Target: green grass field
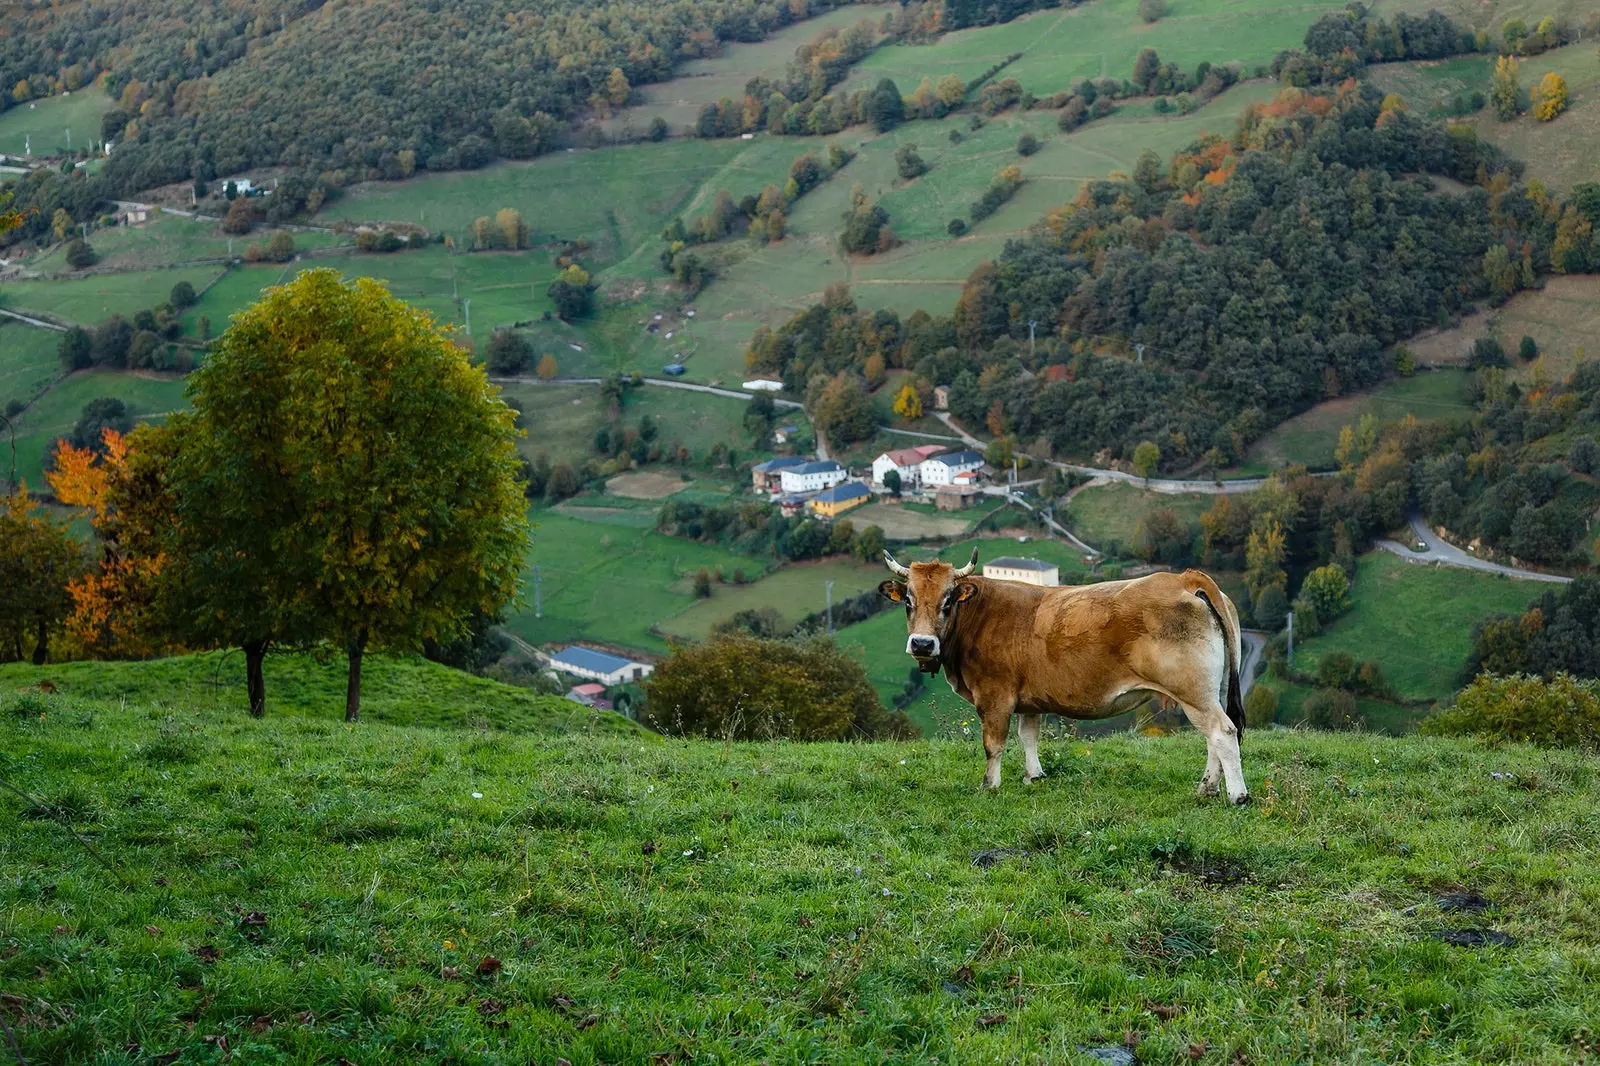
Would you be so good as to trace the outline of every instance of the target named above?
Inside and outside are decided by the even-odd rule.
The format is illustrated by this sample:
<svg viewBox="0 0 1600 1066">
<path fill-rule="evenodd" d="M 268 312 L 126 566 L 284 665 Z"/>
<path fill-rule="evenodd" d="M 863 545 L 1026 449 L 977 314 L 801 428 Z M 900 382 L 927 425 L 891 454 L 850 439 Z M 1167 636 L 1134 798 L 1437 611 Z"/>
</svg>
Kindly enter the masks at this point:
<svg viewBox="0 0 1600 1066">
<path fill-rule="evenodd" d="M 1110 545 L 1118 545 L 1125 551 L 1131 548 L 1140 518 L 1153 510 L 1169 506 L 1187 523 L 1197 527 L 1200 516 L 1215 502 L 1215 497 L 1203 494 L 1172 495 L 1148 492 L 1126 482 L 1083 488 L 1073 498 L 1067 510 L 1072 531 L 1097 549 L 1108 550 Z"/>
<path fill-rule="evenodd" d="M 89 147 L 99 141 L 101 133 L 101 116 L 115 106 L 115 102 L 98 89 L 87 88 L 74 92 L 22 103 L 8 100 L 9 107 L 0 114 L 0 154 L 22 156 L 30 138 L 33 155 L 60 154 L 69 147 L 76 149 Z"/>
<path fill-rule="evenodd" d="M 1129 78 L 1136 55 L 1144 48 L 1154 48 L 1163 60 L 1190 70 L 1203 59 L 1220 66 L 1234 61 L 1244 65 L 1247 74 L 1258 64 L 1268 63 L 1282 48 L 1301 47 L 1306 29 L 1324 11 L 1338 8 L 1336 4 L 1319 2 L 1278 7 L 1255 0 L 1171 0 L 1161 21 L 1148 25 L 1138 17 L 1136 0 L 1101 0 L 1064 10 L 1047 10 L 1001 25 L 954 31 L 927 45 L 900 45 L 880 49 L 857 66 L 847 84 L 852 87 L 874 84 L 881 77 L 892 77 L 906 95 L 914 91 L 923 77 L 939 78 L 952 73 L 969 82 L 1011 53 L 1022 52 L 1022 57 L 998 76 L 1018 78 L 1024 88 L 1042 97 L 1067 89 L 1086 78 Z"/>
<path fill-rule="evenodd" d="M 1282 423 L 1252 445 L 1242 469 L 1263 472 L 1294 464 L 1305 464 L 1314 470 L 1336 468 L 1334 454 L 1342 426 L 1355 426 L 1363 415 L 1373 414 L 1380 425 L 1399 420 L 1409 413 L 1423 420 L 1469 416 L 1473 409 L 1465 394 L 1468 374 L 1458 370 L 1436 370 L 1388 380 L 1377 389 L 1325 402 Z"/>
<path fill-rule="evenodd" d="M 12 320 L 4 320 L 0 325 L 0 412 L 10 400 L 28 402 L 56 377 L 60 369 L 58 353 L 61 336 L 58 332 L 31 327 Z"/>
<path fill-rule="evenodd" d="M 1473 625 L 1495 613 L 1521 613 L 1547 586 L 1458 568 L 1421 566 L 1380 551 L 1361 556 L 1351 595 L 1353 607 L 1314 638 L 1296 642 L 1295 669 L 1314 674 L 1322 656 L 1334 651 L 1348 651 L 1358 662 L 1376 659 L 1399 698 L 1410 700 L 1440 700 L 1456 689 L 1456 676 L 1470 650 Z"/>
<path fill-rule="evenodd" d="M 221 272 L 218 266 L 200 266 L 91 276 L 83 279 L 62 281 L 30 280 L 7 282 L 0 290 L 0 306 L 23 313 L 37 312 L 93 327 L 115 313 L 130 319 L 135 312 L 168 302 L 172 286 L 187 279 L 198 292 Z"/>
<path fill-rule="evenodd" d="M 54 386 L 15 420 L 18 476 L 35 491 L 48 491 L 42 465 L 51 445 L 59 438 L 70 434 L 85 405 L 93 399 L 109 396 L 123 399 L 136 421 L 160 421 L 167 413 L 188 408 L 183 379 L 173 375 L 103 370 L 78 371 Z"/>
<path fill-rule="evenodd" d="M 230 245 L 229 236 L 221 232 L 218 222 L 158 213 L 150 222 L 133 226 L 113 226 L 90 231 L 89 243 L 99 257 L 95 268 L 137 271 L 194 260 L 227 258 Z M 65 246 L 62 242 L 24 262 L 30 271 L 46 275 L 73 269 L 65 262 Z M 337 234 L 301 231 L 291 233 L 297 251 L 327 248 L 350 243 L 349 238 Z M 232 237 L 233 254 L 242 256 L 249 244 L 267 241 L 271 234 L 271 229 L 259 229 L 249 237 Z"/>
<path fill-rule="evenodd" d="M 715 585 L 711 598 L 699 601 L 678 615 L 662 620 L 657 627 L 665 635 L 698 641 L 708 639 L 715 624 L 744 609 L 775 608 L 786 621 L 792 624 L 811 612 L 823 610 L 828 600 L 824 582 L 834 581 L 833 598 L 835 603 L 877 587 L 886 575 L 883 565 L 865 565 L 853 560 L 839 558 L 822 561 L 788 565 L 755 582 L 744 585 Z"/>
<path fill-rule="evenodd" d="M 1045 781 L 1023 787 L 1013 744 L 1002 792 L 982 794 L 977 741 L 841 744 L 687 742 L 588 728 L 526 736 L 476 728 L 460 697 L 419 674 L 404 699 L 466 729 L 340 723 L 332 708 L 246 719 L 236 694 L 207 694 L 205 661 L 186 678 L 81 687 L 129 692 L 126 700 L 15 694 L 15 686 L 62 670 L 4 667 L 0 725 L 6 781 L 51 807 L 5 794 L 7 876 L 0 884 L 8 947 L 0 958 L 9 1021 L 23 1062 L 70 1064 L 167 1058 L 190 1062 L 576 1062 L 1094 1062 L 1083 1051 L 1137 1043 L 1140 1062 L 1255 1062 L 1579 1062 L 1600 1002 L 1592 972 L 1600 892 L 1593 866 L 1595 762 L 1583 754 L 1453 740 L 1261 732 L 1244 749 L 1255 805 L 1235 810 L 1192 796 L 1205 756 L 1198 736 L 1044 742 Z M 1487 926 L 1517 938 L 1516 947 L 1455 948 L 1435 938 L 1442 930 Z M 1435 897 L 1466 888 L 1490 899 L 1488 915 L 1441 913 Z M 512 689 L 484 688 L 478 705 L 548 707 Z M 91 843 L 109 866 L 91 860 L 69 828 Z M 988 869 L 973 856 L 1009 847 Z M 96 663 L 86 674 L 143 669 Z"/>
<path fill-rule="evenodd" d="M 1357 696 L 1355 701 L 1357 710 L 1364 722 L 1363 731 L 1390 736 L 1400 736 L 1412 733 L 1429 712 L 1427 707 L 1409 706 Z M 1305 724 L 1302 706 L 1306 699 L 1318 690 L 1315 686 L 1271 679 L 1264 676 L 1255 682 L 1273 690 L 1279 697 L 1279 708 L 1275 720 L 1278 724 L 1296 726 Z"/>
<path fill-rule="evenodd" d="M 736 568 L 753 577 L 764 572 L 768 563 L 722 549 L 644 529 L 586 521 L 540 507 L 530 515 L 534 528 L 524 581 L 524 602 L 507 616 L 507 629 L 535 644 L 560 644 L 579 639 L 616 644 L 648 652 L 665 653 L 667 642 L 652 632 L 653 624 L 693 606 L 692 575 L 699 569 L 721 567 L 730 578 Z M 543 618 L 535 618 L 533 566 L 539 565 Z"/>
</svg>

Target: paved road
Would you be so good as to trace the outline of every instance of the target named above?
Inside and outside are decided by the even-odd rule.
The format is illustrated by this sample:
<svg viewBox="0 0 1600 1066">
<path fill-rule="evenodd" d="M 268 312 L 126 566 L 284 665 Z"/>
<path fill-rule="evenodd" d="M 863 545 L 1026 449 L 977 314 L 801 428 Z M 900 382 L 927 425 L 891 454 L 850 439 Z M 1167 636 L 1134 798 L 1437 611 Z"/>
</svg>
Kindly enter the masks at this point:
<svg viewBox="0 0 1600 1066">
<path fill-rule="evenodd" d="M 19 321 L 31 326 L 59 332 L 66 332 L 67 327 L 54 323 L 33 318 L 4 309 L 0 309 L 0 315 Z"/>
<path fill-rule="evenodd" d="M 670 379 L 643 377 L 643 383 L 648 385 L 692 391 L 750 401 L 756 394 L 748 391 L 727 389 Z M 599 385 L 603 379 L 596 377 L 559 377 L 548 380 L 536 377 L 496 377 L 491 379 L 498 383 L 509 383 L 539 385 L 587 384 Z M 773 397 L 773 404 L 780 409 L 802 409 L 803 405 L 799 402 Z"/>
<path fill-rule="evenodd" d="M 1415 552 L 1408 546 L 1383 538 L 1376 542 L 1377 547 L 1400 557 L 1408 562 L 1452 566 L 1521 579 L 1553 583 L 1570 583 L 1572 579 L 1561 575 L 1543 573 L 1496 564 L 1479 558 L 1445 541 L 1432 532 L 1420 514 L 1413 514 L 1410 519 L 1410 527 L 1414 535 L 1428 547 L 1426 552 Z"/>
<path fill-rule="evenodd" d="M 1263 653 L 1268 640 L 1267 634 L 1241 629 L 1242 659 L 1240 666 L 1241 696 L 1247 696 L 1255 680 L 1255 665 Z"/>
</svg>

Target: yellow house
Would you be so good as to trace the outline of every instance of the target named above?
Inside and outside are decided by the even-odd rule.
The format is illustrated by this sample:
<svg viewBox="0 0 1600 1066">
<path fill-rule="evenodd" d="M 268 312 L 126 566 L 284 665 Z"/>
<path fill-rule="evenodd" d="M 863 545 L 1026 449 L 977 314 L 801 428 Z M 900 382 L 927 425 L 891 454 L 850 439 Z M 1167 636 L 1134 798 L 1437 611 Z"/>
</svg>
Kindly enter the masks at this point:
<svg viewBox="0 0 1600 1066">
<path fill-rule="evenodd" d="M 845 482 L 823 491 L 809 501 L 810 506 L 815 513 L 824 517 L 832 518 L 866 502 L 871 498 L 871 492 L 866 485 L 860 482 Z"/>
</svg>

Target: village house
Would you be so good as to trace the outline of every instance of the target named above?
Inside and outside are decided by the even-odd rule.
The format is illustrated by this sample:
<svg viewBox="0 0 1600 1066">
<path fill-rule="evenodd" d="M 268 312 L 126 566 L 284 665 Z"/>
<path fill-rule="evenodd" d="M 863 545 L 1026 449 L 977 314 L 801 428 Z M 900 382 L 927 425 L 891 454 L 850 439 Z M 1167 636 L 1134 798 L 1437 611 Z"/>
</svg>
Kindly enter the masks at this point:
<svg viewBox="0 0 1600 1066">
<path fill-rule="evenodd" d="M 873 482 L 882 486 L 884 477 L 891 469 L 899 474 L 903 489 L 913 489 L 918 484 L 920 465 L 929 457 L 943 450 L 945 446 L 932 444 L 884 452 L 873 461 Z"/>
<path fill-rule="evenodd" d="M 597 682 L 590 682 L 572 687 L 565 695 L 567 699 L 585 706 L 601 709 L 611 709 L 611 704 L 603 698 L 607 687 Z"/>
<path fill-rule="evenodd" d="M 794 456 L 782 456 L 756 464 L 751 468 L 753 488 L 758 493 L 776 492 L 780 486 L 780 471 L 804 465 L 807 461 L 804 457 Z"/>
<path fill-rule="evenodd" d="M 971 450 L 962 450 L 929 457 L 920 464 L 919 478 L 922 485 L 933 486 L 953 484 L 956 476 L 965 473 L 975 473 L 981 469 L 984 461 L 980 454 Z"/>
<path fill-rule="evenodd" d="M 773 436 L 775 444 L 784 444 L 796 438 L 799 433 L 799 428 L 792 424 L 786 424 L 776 427 Z"/>
<path fill-rule="evenodd" d="M 998 557 L 984 563 L 981 576 L 988 578 L 1026 583 L 1043 586 L 1056 586 L 1060 584 L 1058 566 L 1035 559 L 1012 557 Z"/>
<path fill-rule="evenodd" d="M 869 501 L 871 497 L 871 490 L 860 481 L 850 481 L 838 485 L 824 491 L 813 497 L 809 503 L 812 510 L 820 516 L 831 518 Z"/>
<path fill-rule="evenodd" d="M 844 467 L 834 460 L 820 460 L 782 469 L 780 473 L 781 489 L 786 494 L 816 493 L 845 481 L 848 475 Z"/>
<path fill-rule="evenodd" d="M 957 481 L 955 484 L 938 486 L 934 491 L 934 500 L 937 511 L 958 511 L 967 509 L 975 505 L 981 497 L 981 491 L 974 483 Z"/>
<path fill-rule="evenodd" d="M 556 670 L 574 676 L 591 679 L 609 687 L 631 681 L 639 681 L 653 673 L 653 666 L 606 653 L 578 646 L 570 646 L 550 658 L 550 665 Z"/>
</svg>

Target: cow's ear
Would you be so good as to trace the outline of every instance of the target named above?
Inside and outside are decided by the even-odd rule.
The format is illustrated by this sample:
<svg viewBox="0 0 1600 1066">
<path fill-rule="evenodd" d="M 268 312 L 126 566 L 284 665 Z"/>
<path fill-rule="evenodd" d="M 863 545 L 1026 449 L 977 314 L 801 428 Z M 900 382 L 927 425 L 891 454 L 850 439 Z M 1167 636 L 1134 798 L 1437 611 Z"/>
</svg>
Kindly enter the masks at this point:
<svg viewBox="0 0 1600 1066">
<path fill-rule="evenodd" d="M 964 602 L 974 596 L 978 591 L 978 587 L 976 583 L 971 581 L 961 581 L 956 588 L 956 602 Z"/>
<path fill-rule="evenodd" d="M 903 582 L 891 580 L 885 580 L 877 587 L 880 594 L 894 601 L 899 602 L 903 601 L 906 587 Z"/>
</svg>

